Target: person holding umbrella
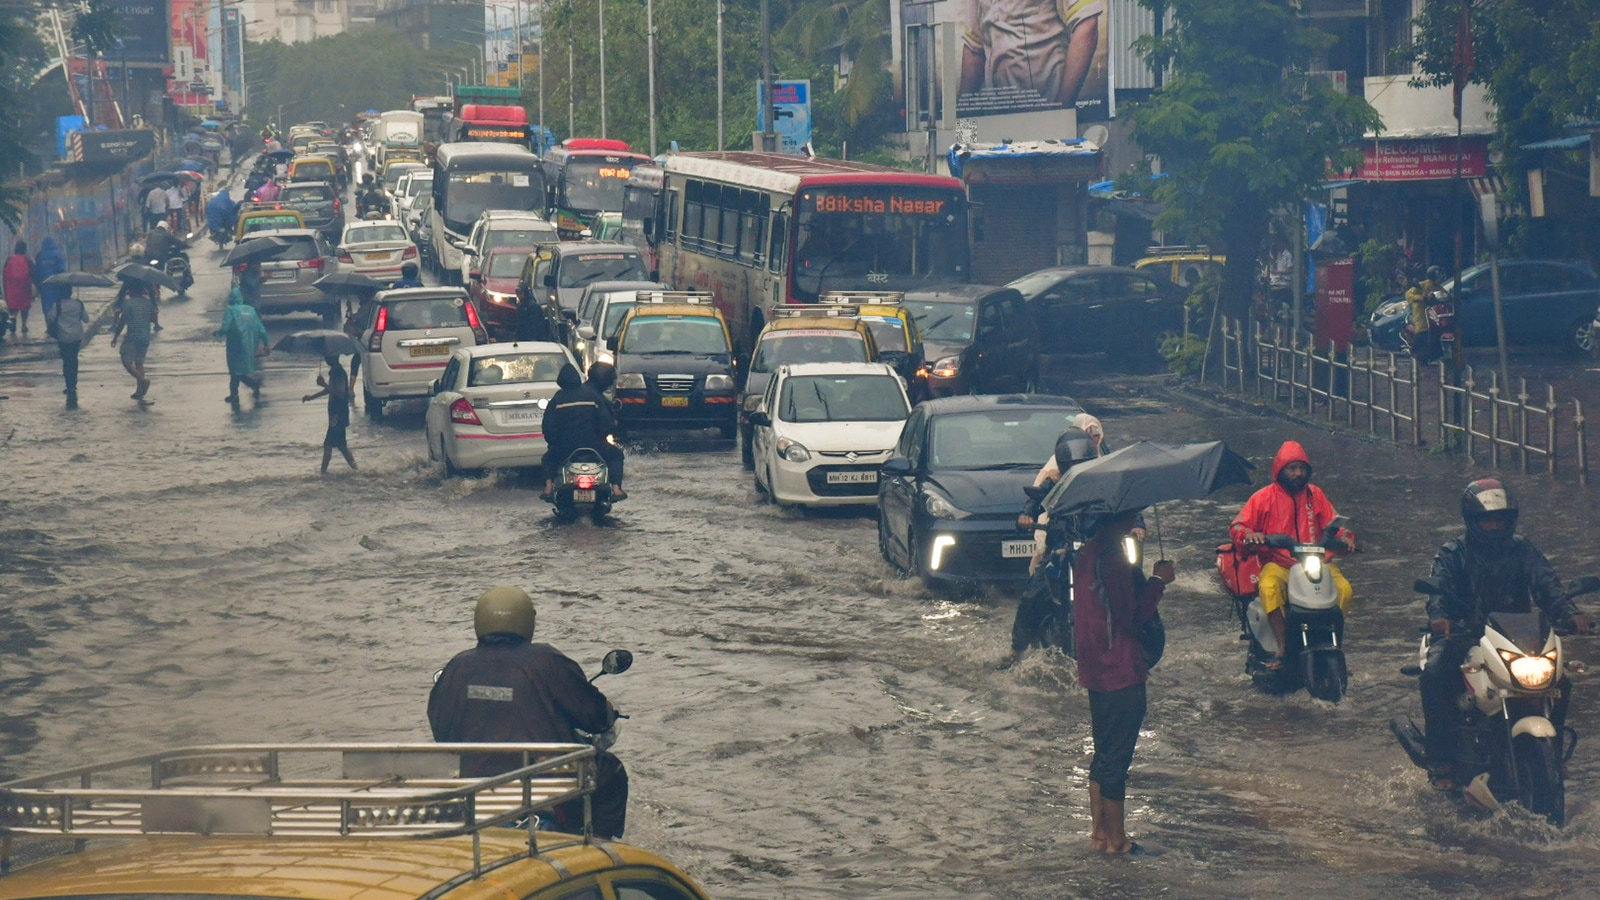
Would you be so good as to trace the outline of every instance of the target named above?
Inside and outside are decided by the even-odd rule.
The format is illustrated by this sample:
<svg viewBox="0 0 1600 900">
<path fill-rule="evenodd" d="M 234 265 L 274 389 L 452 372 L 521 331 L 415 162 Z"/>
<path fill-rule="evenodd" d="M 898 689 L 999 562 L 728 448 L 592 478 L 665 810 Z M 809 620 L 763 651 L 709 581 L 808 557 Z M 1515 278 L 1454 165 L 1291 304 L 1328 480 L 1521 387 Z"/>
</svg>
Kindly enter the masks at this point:
<svg viewBox="0 0 1600 900">
<path fill-rule="evenodd" d="M 146 397 L 150 384 L 145 372 L 145 363 L 151 339 L 152 327 L 156 326 L 157 306 L 154 294 L 156 289 L 152 284 L 126 277 L 123 286 L 115 303 L 115 315 L 110 345 L 116 347 L 120 338 L 122 342 L 121 360 L 125 369 L 136 381 L 136 391 L 130 396 L 144 406 L 149 403 Z"/>
<path fill-rule="evenodd" d="M 57 343 L 65 383 L 66 409 L 73 410 L 78 408 L 77 388 L 79 365 L 79 352 L 89 318 L 83 302 L 72 295 L 71 288 L 63 285 L 61 294 L 45 314 L 48 331 Z"/>
<path fill-rule="evenodd" d="M 266 329 L 253 308 L 247 304 L 240 288 L 236 286 L 230 293 L 228 306 L 221 324 L 214 336 L 224 338 L 226 342 L 226 355 L 230 378 L 228 396 L 223 399 L 230 404 L 238 404 L 238 386 L 242 383 L 251 387 L 254 402 L 259 404 L 263 377 L 259 361 L 269 352 Z"/>
<path fill-rule="evenodd" d="M 307 402 L 326 395 L 329 422 L 323 445 L 320 474 L 327 474 L 333 451 L 337 448 L 353 471 L 358 468 L 347 443 L 347 430 L 350 420 L 349 403 L 350 381 L 336 354 L 330 353 L 323 357 L 329 368 L 327 376 L 318 375 L 317 383 L 323 390 L 303 396 L 302 402 Z"/>
</svg>

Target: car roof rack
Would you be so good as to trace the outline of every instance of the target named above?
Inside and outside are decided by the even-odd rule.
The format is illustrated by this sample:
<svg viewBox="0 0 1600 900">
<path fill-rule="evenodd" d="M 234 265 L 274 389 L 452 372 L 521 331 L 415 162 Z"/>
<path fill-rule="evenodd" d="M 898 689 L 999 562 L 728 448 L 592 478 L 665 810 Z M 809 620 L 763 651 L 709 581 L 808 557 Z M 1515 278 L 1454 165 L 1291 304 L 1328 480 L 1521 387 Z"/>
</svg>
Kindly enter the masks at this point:
<svg viewBox="0 0 1600 900">
<path fill-rule="evenodd" d="M 826 305 L 818 304 L 796 305 L 783 305 L 775 307 L 771 310 L 774 319 L 797 318 L 855 318 L 859 312 L 859 305 L 834 302 Z"/>
<path fill-rule="evenodd" d="M 1209 245 L 1199 244 L 1197 245 L 1167 245 L 1147 246 L 1146 251 L 1146 256 L 1169 255 L 1191 255 L 1212 256 Z"/>
<path fill-rule="evenodd" d="M 850 291 L 828 291 L 821 295 L 818 304 L 850 305 L 898 305 L 904 300 L 904 291 L 876 291 L 852 290 Z"/>
<path fill-rule="evenodd" d="M 596 782 L 595 749 L 587 744 L 503 743 L 354 743 L 285 745 L 251 744 L 184 747 L 0 783 L 0 831 L 8 858 L 13 835 L 83 839 L 168 835 L 239 836 L 348 840 L 473 837 L 473 870 L 449 885 L 464 883 L 490 870 L 542 852 L 535 839 L 539 813 L 582 799 L 583 821 L 579 842 L 592 842 L 591 796 Z M 478 832 L 496 827 L 527 829 L 527 850 L 485 862 Z M 520 766 L 491 777 L 462 777 L 465 757 L 484 754 L 520 754 Z"/>
<path fill-rule="evenodd" d="M 641 290 L 636 293 L 637 303 L 700 305 L 714 305 L 714 295 L 709 292 L 693 291 L 681 291 Z"/>
</svg>

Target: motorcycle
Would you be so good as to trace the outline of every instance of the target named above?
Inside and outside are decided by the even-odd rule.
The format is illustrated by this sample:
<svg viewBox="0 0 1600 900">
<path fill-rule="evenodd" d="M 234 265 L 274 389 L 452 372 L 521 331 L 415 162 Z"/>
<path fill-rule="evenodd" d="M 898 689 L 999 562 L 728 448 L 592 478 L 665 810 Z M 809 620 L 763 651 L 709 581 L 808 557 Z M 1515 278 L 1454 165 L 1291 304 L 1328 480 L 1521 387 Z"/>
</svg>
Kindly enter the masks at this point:
<svg viewBox="0 0 1600 900">
<path fill-rule="evenodd" d="M 224 249 L 233 239 L 233 229 L 225 227 L 211 227 L 209 230 L 209 238 L 215 245 L 218 250 Z"/>
<path fill-rule="evenodd" d="M 1327 575 L 1326 559 L 1331 552 L 1349 549 L 1338 536 L 1347 521 L 1339 516 L 1325 529 L 1321 543 L 1298 543 L 1292 536 L 1280 534 L 1267 535 L 1264 547 L 1291 551 L 1297 561 L 1289 570 L 1284 613 L 1286 645 L 1279 669 L 1267 669 L 1268 662 L 1277 656 L 1278 641 L 1257 590 L 1261 564 L 1258 558 L 1248 557 L 1231 543 L 1218 546 L 1218 569 L 1233 600 L 1235 613 L 1241 625 L 1240 639 L 1249 642 L 1245 668 L 1257 688 L 1270 694 L 1288 694 L 1304 688 L 1313 698 L 1339 703 L 1348 688 L 1348 672 L 1343 650 L 1344 618 L 1333 579 Z"/>
<path fill-rule="evenodd" d="M 1478 643 L 1470 649 L 1460 669 L 1463 692 L 1457 697 L 1461 712 L 1452 731 L 1451 750 L 1452 772 L 1468 802 L 1491 812 L 1512 801 L 1561 828 L 1566 816 L 1564 769 L 1576 749 L 1578 733 L 1563 723 L 1558 729 L 1556 709 L 1571 684 L 1563 675 L 1586 675 L 1586 665 L 1566 658 L 1561 635 L 1572 633 L 1565 626 L 1553 627 L 1538 610 L 1526 613 L 1490 613 Z M 1390 729 L 1415 765 L 1427 772 L 1425 733 L 1410 716 L 1402 714 L 1391 720 Z M 1402 668 L 1400 673 L 1415 677 L 1423 674 L 1434 635 L 1425 627 L 1416 664 Z M 1586 576 L 1574 580 L 1566 594 L 1568 598 L 1600 590 L 1600 577 Z M 1420 593 L 1440 594 L 1440 585 L 1430 577 L 1416 580 L 1414 589 Z M 1466 629 L 1466 623 L 1452 623 L 1452 627 Z"/>
<path fill-rule="evenodd" d="M 599 522 L 610 512 L 612 505 L 608 468 L 602 456 L 594 449 L 585 447 L 575 450 L 563 464 L 551 500 L 558 518 L 568 520 L 576 518 L 581 508 L 587 507 L 593 521 Z"/>
<path fill-rule="evenodd" d="M 167 258 L 164 262 L 158 259 L 149 260 L 151 267 L 159 269 L 174 279 L 179 285 L 178 296 L 187 296 L 187 290 L 195 283 L 187 253 L 179 251 Z"/>
</svg>

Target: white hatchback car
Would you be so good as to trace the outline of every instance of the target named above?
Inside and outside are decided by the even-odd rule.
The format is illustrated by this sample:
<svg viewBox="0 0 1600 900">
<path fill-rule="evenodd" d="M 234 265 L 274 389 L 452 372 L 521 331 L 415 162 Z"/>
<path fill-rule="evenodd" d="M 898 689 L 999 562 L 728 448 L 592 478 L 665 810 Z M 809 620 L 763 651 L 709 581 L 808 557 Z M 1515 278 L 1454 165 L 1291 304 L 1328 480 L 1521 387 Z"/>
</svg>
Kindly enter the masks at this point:
<svg viewBox="0 0 1600 900">
<path fill-rule="evenodd" d="M 441 460 L 448 475 L 467 470 L 539 467 L 547 448 L 542 425 L 547 402 L 558 390 L 556 379 L 563 366 L 576 362 L 565 346 L 550 342 L 489 343 L 455 350 L 439 379 L 434 381 L 424 423 L 430 459 Z"/>
<path fill-rule="evenodd" d="M 343 270 L 363 275 L 388 285 L 400 280 L 402 267 L 407 262 L 417 264 L 418 250 L 400 223 L 392 221 L 377 222 L 357 220 L 346 225 L 337 250 L 337 258 Z"/>
<path fill-rule="evenodd" d="M 879 468 L 889 457 L 911 408 L 903 381 L 890 365 L 879 363 L 807 363 L 779 367 L 759 407 L 750 417 L 754 428 L 755 485 L 758 493 L 765 493 L 778 503 L 818 506 L 876 505 Z"/>
<path fill-rule="evenodd" d="M 386 401 L 429 396 L 431 383 L 447 365 L 455 349 L 489 342 L 474 305 L 461 288 L 426 287 L 394 289 L 381 292 L 361 310 L 359 347 L 364 401 L 369 418 L 381 419 Z"/>
</svg>

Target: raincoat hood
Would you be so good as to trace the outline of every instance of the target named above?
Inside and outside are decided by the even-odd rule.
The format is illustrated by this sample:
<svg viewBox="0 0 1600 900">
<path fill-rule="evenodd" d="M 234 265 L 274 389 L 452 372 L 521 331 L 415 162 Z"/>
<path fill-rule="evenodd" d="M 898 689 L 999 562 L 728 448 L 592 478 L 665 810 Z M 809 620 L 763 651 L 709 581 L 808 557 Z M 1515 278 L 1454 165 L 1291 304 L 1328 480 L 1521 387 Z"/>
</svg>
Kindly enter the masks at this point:
<svg viewBox="0 0 1600 900">
<path fill-rule="evenodd" d="M 59 256 L 61 252 L 57 243 L 53 237 L 47 236 L 42 241 L 39 253 L 39 257 L 52 256 Z"/>
<path fill-rule="evenodd" d="M 1308 455 L 1300 443 L 1294 441 L 1286 441 L 1282 445 L 1274 459 L 1272 466 L 1272 479 L 1277 482 L 1281 470 L 1292 462 L 1301 462 L 1314 472 L 1314 468 Z"/>
<path fill-rule="evenodd" d="M 560 388 L 567 389 L 572 389 L 580 387 L 582 383 L 582 378 L 574 366 L 570 364 L 564 364 L 557 377 L 557 383 Z"/>
</svg>

